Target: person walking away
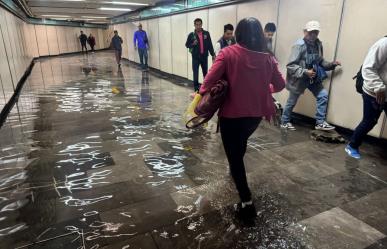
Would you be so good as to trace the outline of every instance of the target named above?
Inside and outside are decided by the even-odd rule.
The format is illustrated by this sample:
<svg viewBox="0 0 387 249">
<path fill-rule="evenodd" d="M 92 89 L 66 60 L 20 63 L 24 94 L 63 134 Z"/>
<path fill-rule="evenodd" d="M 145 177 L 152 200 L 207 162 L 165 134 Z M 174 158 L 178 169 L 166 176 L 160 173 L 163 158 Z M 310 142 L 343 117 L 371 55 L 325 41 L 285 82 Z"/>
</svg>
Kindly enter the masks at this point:
<svg viewBox="0 0 387 249">
<path fill-rule="evenodd" d="M 87 41 L 91 48 L 92 53 L 93 52 L 95 51 L 94 48 L 96 44 L 95 38 L 90 32 L 90 34 Z"/>
<path fill-rule="evenodd" d="M 138 51 L 141 67 L 143 70 L 147 70 L 148 68 L 148 51 L 149 45 L 146 31 L 143 30 L 141 22 L 138 26 L 138 30 L 134 33 L 134 37 L 133 42 L 134 40 L 134 46 Z"/>
<path fill-rule="evenodd" d="M 210 33 L 202 28 L 203 24 L 202 19 L 198 18 L 194 20 L 195 30 L 188 35 L 185 46 L 188 48 L 192 56 L 192 65 L 193 75 L 194 91 L 198 92 L 200 88 L 199 79 L 199 65 L 202 69 L 203 77 L 207 76 L 208 68 L 208 57 L 210 53 L 214 62 L 215 58 L 215 54 L 210 35 Z"/>
<path fill-rule="evenodd" d="M 87 35 L 84 34 L 83 31 L 80 31 L 81 35 L 80 34 L 79 39 L 81 44 L 82 52 L 84 52 L 84 48 L 87 54 L 87 45 L 86 47 L 87 40 L 87 38 L 88 40 Z"/>
<path fill-rule="evenodd" d="M 234 28 L 232 24 L 226 24 L 224 27 L 224 32 L 223 36 L 219 39 L 215 46 L 215 54 L 218 55 L 221 49 L 222 49 L 228 46 L 236 44 L 236 42 L 234 36 L 233 37 Z"/>
<path fill-rule="evenodd" d="M 120 68 L 121 64 L 122 48 L 123 39 L 118 35 L 118 31 L 116 29 L 114 32 L 114 36 L 112 38 L 111 42 L 111 46 L 115 51 L 115 55 L 117 64 Z"/>
<path fill-rule="evenodd" d="M 387 37 L 384 37 L 376 42 L 369 50 L 362 67 L 362 75 L 364 80 L 363 85 L 363 91 L 362 95 L 363 99 L 363 116 L 362 120 L 355 130 L 348 144 L 345 149 L 349 156 L 357 159 L 361 159 L 359 148 L 367 134 L 374 128 L 378 121 L 380 116 L 383 111 L 387 116 Z"/>
<path fill-rule="evenodd" d="M 237 216 L 243 220 L 249 222 L 256 217 L 256 211 L 248 184 L 246 174 L 245 167 L 243 159 L 247 148 L 247 140 L 257 128 L 263 118 L 271 119 L 275 114 L 275 108 L 271 95 L 270 84 L 272 84 L 274 92 L 280 92 L 285 86 L 285 81 L 279 70 L 278 64 L 274 56 L 267 52 L 266 42 L 260 22 L 254 18 L 245 18 L 238 23 L 236 30 L 236 45 L 227 47 L 220 51 L 211 69 L 205 79 L 199 93 L 203 95 L 211 90 L 218 80 L 225 79 L 228 81 L 228 91 L 226 99 L 220 108 L 218 112 L 221 136 L 226 154 L 229 164 L 231 174 L 239 194 L 241 202 L 235 205 Z"/>
<path fill-rule="evenodd" d="M 307 89 L 312 92 L 317 101 L 316 122 L 315 129 L 327 131 L 336 129 L 335 127 L 326 122 L 326 113 L 328 101 L 328 93 L 324 88 L 322 82 L 328 77 L 326 71 L 334 70 L 338 66 L 342 64 L 338 61 L 330 62 L 326 61 L 323 56 L 323 48 L 322 43 L 318 38 L 320 31 L 320 23 L 316 21 L 311 21 L 306 24 L 304 31 L 304 38 L 297 41 L 295 45 L 293 46 L 287 67 L 287 82 L 286 87 L 289 92 L 289 96 L 282 115 L 281 122 L 281 128 L 291 130 L 296 130 L 291 121 L 291 114 L 299 98 L 304 92 Z"/>
</svg>

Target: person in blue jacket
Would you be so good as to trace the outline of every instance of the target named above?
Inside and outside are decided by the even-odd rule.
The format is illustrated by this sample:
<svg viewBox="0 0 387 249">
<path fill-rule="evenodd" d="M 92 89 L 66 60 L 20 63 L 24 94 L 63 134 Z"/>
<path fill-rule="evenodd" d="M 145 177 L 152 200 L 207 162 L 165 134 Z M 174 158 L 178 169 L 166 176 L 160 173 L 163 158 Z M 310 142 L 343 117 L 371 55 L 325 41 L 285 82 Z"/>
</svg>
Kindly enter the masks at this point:
<svg viewBox="0 0 387 249">
<path fill-rule="evenodd" d="M 149 47 L 147 35 L 146 30 L 145 32 L 142 28 L 142 24 L 141 23 L 138 25 L 138 29 L 134 34 L 134 40 L 133 38 L 134 44 L 134 48 L 138 50 L 140 61 L 141 67 L 143 70 L 147 70 L 148 68 L 148 53 L 147 51 Z"/>
</svg>

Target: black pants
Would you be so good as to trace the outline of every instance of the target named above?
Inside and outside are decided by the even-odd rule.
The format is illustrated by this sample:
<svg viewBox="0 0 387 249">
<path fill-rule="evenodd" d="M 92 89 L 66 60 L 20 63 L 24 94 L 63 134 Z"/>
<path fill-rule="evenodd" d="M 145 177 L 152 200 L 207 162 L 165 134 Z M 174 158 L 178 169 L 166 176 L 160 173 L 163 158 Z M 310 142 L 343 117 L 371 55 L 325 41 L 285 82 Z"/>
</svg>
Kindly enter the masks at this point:
<svg viewBox="0 0 387 249">
<path fill-rule="evenodd" d="M 373 97 L 363 92 L 363 118 L 362 120 L 355 130 L 350 140 L 350 146 L 353 148 L 358 149 L 360 146 L 363 140 L 366 136 L 374 127 L 377 123 L 380 116 L 383 110 L 387 116 L 387 103 L 380 105 L 376 102 L 376 98 Z"/>
<path fill-rule="evenodd" d="M 81 43 L 82 51 L 83 53 L 84 49 L 85 49 L 87 53 L 87 47 L 86 43 Z"/>
<path fill-rule="evenodd" d="M 247 140 L 257 128 L 262 119 L 253 117 L 247 117 L 245 118 L 220 118 L 220 130 L 223 143 L 224 147 L 229 163 L 230 171 L 242 202 L 246 202 L 251 200 L 251 193 L 247 181 L 245 167 L 243 159 L 247 148 Z"/>
<path fill-rule="evenodd" d="M 94 50 L 95 45 L 90 45 L 91 49 L 91 51 L 95 51 Z"/>
<path fill-rule="evenodd" d="M 194 86 L 194 90 L 197 91 L 200 89 L 199 78 L 199 66 L 201 66 L 203 75 L 204 78 L 207 74 L 208 70 L 208 56 L 199 56 L 201 57 L 197 58 L 192 57 L 192 64 L 193 76 Z"/>
</svg>

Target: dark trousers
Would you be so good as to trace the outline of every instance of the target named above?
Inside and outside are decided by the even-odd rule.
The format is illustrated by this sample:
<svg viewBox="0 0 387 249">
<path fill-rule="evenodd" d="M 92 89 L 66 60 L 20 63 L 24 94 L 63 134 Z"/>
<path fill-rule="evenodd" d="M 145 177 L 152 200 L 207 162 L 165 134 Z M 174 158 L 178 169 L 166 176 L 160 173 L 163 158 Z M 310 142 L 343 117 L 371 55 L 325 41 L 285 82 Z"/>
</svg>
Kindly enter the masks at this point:
<svg viewBox="0 0 387 249">
<path fill-rule="evenodd" d="M 141 67 L 146 68 L 148 67 L 148 53 L 146 48 L 138 48 L 138 50 L 140 61 Z M 144 63 L 145 61 L 145 65 Z"/>
<path fill-rule="evenodd" d="M 380 116 L 383 110 L 387 116 L 387 101 L 384 105 L 380 105 L 376 102 L 376 98 L 373 97 L 363 92 L 363 118 L 362 120 L 355 130 L 350 140 L 350 146 L 353 148 L 358 149 L 362 143 L 367 134 L 372 130 L 377 123 Z"/>
<path fill-rule="evenodd" d="M 235 184 L 242 202 L 247 202 L 251 200 L 251 193 L 247 181 L 245 167 L 243 159 L 247 148 L 247 140 L 257 128 L 262 118 L 247 117 L 245 118 L 220 118 L 220 130 L 223 143 L 224 147 L 229 163 L 230 171 Z"/>
<path fill-rule="evenodd" d="M 199 90 L 201 85 L 199 83 L 199 66 L 201 66 L 203 75 L 204 78 L 207 74 L 208 70 L 208 56 L 199 56 L 201 57 L 197 58 L 192 57 L 192 64 L 193 76 L 194 86 L 194 90 L 197 91 Z"/>
<path fill-rule="evenodd" d="M 115 55 L 117 64 L 119 64 L 120 66 L 121 62 L 122 50 L 115 50 Z"/>
<path fill-rule="evenodd" d="M 86 43 L 81 43 L 82 51 L 83 52 L 85 48 L 86 53 L 87 51 L 87 47 Z"/>
<path fill-rule="evenodd" d="M 91 51 L 95 51 L 94 50 L 95 45 L 90 45 L 91 49 Z"/>
</svg>

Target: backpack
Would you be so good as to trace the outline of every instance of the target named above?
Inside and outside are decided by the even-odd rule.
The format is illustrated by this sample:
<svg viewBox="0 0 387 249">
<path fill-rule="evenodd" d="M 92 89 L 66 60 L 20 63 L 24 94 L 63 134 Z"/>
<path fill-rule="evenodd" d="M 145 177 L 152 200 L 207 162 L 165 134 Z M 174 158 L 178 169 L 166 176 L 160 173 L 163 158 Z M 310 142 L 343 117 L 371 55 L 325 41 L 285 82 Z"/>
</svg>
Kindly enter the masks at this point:
<svg viewBox="0 0 387 249">
<path fill-rule="evenodd" d="M 362 75 L 362 65 L 357 73 L 352 79 L 355 80 L 356 91 L 360 94 L 364 93 L 363 92 L 363 87 L 364 79 Z"/>
</svg>

